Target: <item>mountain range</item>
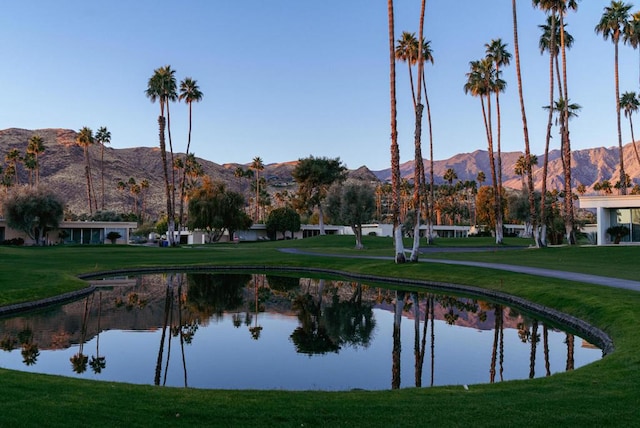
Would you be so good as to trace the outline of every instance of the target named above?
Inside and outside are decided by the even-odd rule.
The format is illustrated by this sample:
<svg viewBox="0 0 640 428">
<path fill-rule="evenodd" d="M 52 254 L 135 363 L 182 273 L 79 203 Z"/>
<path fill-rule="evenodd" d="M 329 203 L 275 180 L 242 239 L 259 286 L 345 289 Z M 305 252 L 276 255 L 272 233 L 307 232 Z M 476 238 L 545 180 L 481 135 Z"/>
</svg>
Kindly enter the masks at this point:
<svg viewBox="0 0 640 428">
<path fill-rule="evenodd" d="M 10 128 L 0 131 L 0 161 L 13 147 L 25 154 L 28 141 L 34 134 L 42 136 L 45 146 L 45 152 L 39 156 L 41 182 L 63 197 L 70 211 L 77 214 L 87 212 L 84 150 L 76 144 L 76 131 L 66 129 L 43 129 L 31 130 Z M 141 147 L 118 149 L 106 146 L 103 155 L 100 145 L 92 145 L 89 149 L 92 165 L 94 187 L 99 201 L 101 192 L 101 171 L 104 171 L 105 208 L 116 212 L 131 211 L 131 198 L 127 191 L 118 190 L 117 183 L 132 178 L 139 184 L 144 178 L 150 182 L 145 201 L 148 211 L 157 214 L 164 211 L 164 185 L 159 147 Z M 573 185 L 584 184 L 588 193 L 593 193 L 593 185 L 607 178 L 614 185 L 619 176 L 619 160 L 617 147 L 577 150 L 572 153 L 572 175 Z M 434 161 L 434 177 L 437 184 L 444 183 L 443 177 L 448 168 L 453 168 L 460 181 L 475 180 L 479 171 L 484 171 L 487 180 L 484 184 L 490 184 L 490 174 L 488 154 L 483 150 L 477 150 L 471 153 L 462 153 L 445 160 Z M 248 165 L 234 163 L 218 164 L 207 159 L 197 158 L 205 173 L 215 180 L 223 181 L 232 190 L 247 194 L 250 184 L 247 179 L 236 177 L 235 172 L 238 167 L 247 169 Z M 295 191 L 296 187 L 291 175 L 297 161 L 266 164 L 260 175 L 267 179 L 270 193 L 284 190 Z M 522 189 L 522 178 L 514 173 L 514 167 L 522 152 L 502 152 L 503 184 L 506 188 Z M 560 153 L 557 149 L 549 153 L 548 189 L 561 189 L 564 183 Z M 390 181 L 391 169 L 372 171 L 364 165 L 357 169 L 348 171 L 350 177 L 368 181 Z M 640 166 L 637 161 L 631 143 L 624 146 L 625 170 L 635 184 L 640 181 Z M 537 189 L 541 188 L 542 164 L 543 154 L 538 154 L 539 165 L 534 168 L 534 181 Z M 413 161 L 401 164 L 401 177 L 411 180 L 413 176 Z M 28 172 L 20 165 L 19 170 L 19 183 L 28 182 Z M 425 171 L 429 172 L 429 161 L 425 161 Z"/>
</svg>

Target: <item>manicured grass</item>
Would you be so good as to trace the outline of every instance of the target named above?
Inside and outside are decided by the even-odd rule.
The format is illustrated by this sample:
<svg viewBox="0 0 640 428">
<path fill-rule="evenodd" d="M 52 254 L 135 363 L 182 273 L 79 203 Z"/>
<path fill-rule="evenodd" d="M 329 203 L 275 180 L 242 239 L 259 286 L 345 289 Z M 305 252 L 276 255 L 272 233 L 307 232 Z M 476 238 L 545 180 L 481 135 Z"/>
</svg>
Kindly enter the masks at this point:
<svg viewBox="0 0 640 428">
<path fill-rule="evenodd" d="M 425 263 L 397 265 L 390 261 L 285 254 L 277 251 L 277 247 L 294 247 L 319 253 L 394 256 L 390 239 L 365 237 L 365 251 L 353 250 L 353 237 L 319 237 L 305 240 L 174 248 L 109 246 L 87 247 L 15 248 L 0 247 L 0 305 L 37 299 L 84 287 L 75 275 L 88 272 L 133 267 L 207 265 L 304 266 L 394 277 L 401 277 L 464 284 L 505 291 L 577 316 L 605 330 L 614 340 L 616 351 L 602 360 L 578 370 L 540 379 L 463 387 L 413 388 L 395 391 L 311 392 L 260 391 L 217 391 L 151 387 L 88 381 L 0 370 L 0 426 L 297 426 L 634 426 L 638 424 L 638 407 L 640 403 L 640 336 L 636 334 L 640 321 L 640 293 L 486 269 Z M 481 260 L 530 265 L 635 279 L 640 278 L 636 260 L 640 254 L 640 247 L 514 249 L 484 253 L 448 253 L 423 256 Z M 457 246 L 457 240 L 438 240 L 437 246 Z M 491 243 L 477 241 L 482 247 Z"/>
</svg>

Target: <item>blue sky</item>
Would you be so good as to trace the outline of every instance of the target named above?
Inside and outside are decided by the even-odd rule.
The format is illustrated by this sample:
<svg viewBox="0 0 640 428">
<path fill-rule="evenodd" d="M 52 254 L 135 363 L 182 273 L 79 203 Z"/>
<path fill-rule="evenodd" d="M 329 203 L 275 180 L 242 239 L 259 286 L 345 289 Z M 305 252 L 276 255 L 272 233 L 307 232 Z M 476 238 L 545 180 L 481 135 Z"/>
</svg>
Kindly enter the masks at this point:
<svg viewBox="0 0 640 428">
<path fill-rule="evenodd" d="M 205 97 L 193 107 L 192 152 L 215 163 L 248 163 L 257 155 L 266 163 L 294 160 L 308 155 L 338 157 L 351 169 L 365 164 L 375 171 L 389 167 L 389 80 L 386 0 L 232 0 L 148 0 L 76 1 L 26 0 L 4 4 L 0 20 L 0 54 L 4 61 L 0 71 L 0 128 L 70 128 L 107 126 L 112 134 L 112 147 L 156 146 L 159 105 L 151 103 L 143 93 L 155 68 L 168 64 L 175 68 L 178 81 L 188 76 L 196 79 Z M 469 61 L 484 57 L 484 44 L 499 37 L 514 50 L 510 0 L 431 0 L 426 2 L 425 37 L 431 41 L 436 64 L 427 68 L 434 133 L 434 158 L 438 160 L 486 147 L 479 100 L 462 92 Z M 568 30 L 575 38 L 574 48 L 568 53 L 569 98 L 584 107 L 571 126 L 573 149 L 617 145 L 613 72 L 613 44 L 593 31 L 608 1 L 588 0 L 580 2 L 578 12 L 567 15 Z M 543 154 L 547 113 L 540 107 L 548 104 L 548 59 L 538 51 L 539 28 L 546 17 L 528 1 L 518 1 L 521 58 L 532 153 Z M 524 150 L 514 63 L 503 72 L 508 86 L 502 98 L 504 152 Z M 402 162 L 413 158 L 413 116 L 406 64 L 397 64 L 399 142 Z M 620 46 L 620 91 L 638 91 L 639 54 L 627 46 Z M 417 32 L 420 0 L 396 0 L 396 40 L 402 31 Z M 175 151 L 185 151 L 188 108 L 182 103 L 172 105 L 172 135 Z M 629 142 L 628 122 L 623 119 L 623 141 Z"/>
</svg>

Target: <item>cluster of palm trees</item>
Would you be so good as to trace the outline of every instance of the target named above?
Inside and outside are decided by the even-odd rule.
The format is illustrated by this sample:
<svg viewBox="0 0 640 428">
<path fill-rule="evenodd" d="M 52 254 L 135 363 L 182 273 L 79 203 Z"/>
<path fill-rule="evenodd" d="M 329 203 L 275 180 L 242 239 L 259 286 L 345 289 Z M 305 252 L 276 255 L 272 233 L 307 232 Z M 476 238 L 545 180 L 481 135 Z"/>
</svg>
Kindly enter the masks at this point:
<svg viewBox="0 0 640 428">
<path fill-rule="evenodd" d="M 87 197 L 89 214 L 105 209 L 104 165 L 104 150 L 106 145 L 110 144 L 111 140 L 111 134 L 106 127 L 100 127 L 95 134 L 91 128 L 84 126 L 78 133 L 76 137 L 76 144 L 83 148 L 85 164 L 85 174 L 87 186 Z M 100 163 L 101 193 L 101 203 L 99 207 L 94 185 L 89 147 L 96 143 L 100 145 L 101 155 Z"/>
<path fill-rule="evenodd" d="M 43 138 L 35 133 L 29 140 L 24 155 L 16 148 L 10 149 L 5 155 L 5 167 L 0 166 L 0 184 L 7 190 L 14 185 L 20 184 L 18 169 L 20 163 L 28 172 L 28 185 L 33 186 L 39 185 L 40 173 L 40 163 L 39 158 L 45 151 L 45 146 Z"/>
<path fill-rule="evenodd" d="M 569 120 L 577 115 L 580 106 L 569 101 L 567 78 L 567 51 L 573 43 L 573 37 L 565 30 L 567 13 L 578 9 L 578 0 L 532 0 L 532 5 L 547 14 L 546 24 L 539 26 L 542 32 L 539 44 L 541 52 L 549 54 L 549 110 L 542 177 L 542 196 L 547 194 L 548 156 L 553 123 L 559 127 L 564 180 L 563 211 L 566 242 L 575 244 Z M 433 61 L 429 42 L 423 41 L 424 1 L 421 2 L 420 23 L 420 37 L 416 40 L 414 33 L 403 32 L 395 46 L 393 0 L 388 0 L 388 20 L 390 52 L 391 144 L 391 157 L 394 227 L 396 234 L 396 262 L 404 262 L 404 251 L 400 238 L 400 210 L 401 181 L 399 171 L 399 150 L 397 136 L 395 61 L 400 60 L 408 63 L 413 103 L 416 116 L 415 152 L 416 156 L 414 177 L 415 185 L 414 209 L 419 210 L 420 189 L 424 184 L 423 158 L 418 158 L 420 141 L 419 135 L 422 107 L 420 103 L 420 81 L 422 80 L 426 99 L 423 62 Z M 480 99 L 488 150 L 496 223 L 496 243 L 502 243 L 502 183 L 500 95 L 507 85 L 501 77 L 502 68 L 510 64 L 511 56 L 501 39 L 495 39 L 485 45 L 485 58 L 471 62 L 464 86 L 465 92 Z M 636 49 L 640 44 L 640 12 L 630 14 L 631 4 L 613 0 L 604 10 L 600 21 L 595 27 L 595 31 L 613 42 L 615 51 L 614 72 L 620 166 L 620 192 L 624 195 L 631 182 L 624 168 L 620 116 L 621 109 L 629 120 L 633 142 L 632 114 L 638 111 L 640 101 L 635 92 L 626 92 L 620 97 L 618 82 L 618 48 L 620 40 Z M 546 225 L 540 220 L 545 218 L 545 203 L 540 204 L 540 213 L 536 208 L 532 168 L 537 161 L 530 153 L 528 130 L 520 69 L 516 4 L 516 0 L 512 0 L 515 61 L 523 126 L 525 152 L 519 171 L 528 195 L 530 230 L 536 246 L 546 246 Z M 428 225 L 432 225 L 434 197 L 426 205 Z M 415 94 L 412 65 L 418 65 L 418 90 Z M 634 141 L 633 146 L 636 159 L 640 164 L 640 158 Z M 430 188 L 434 189 L 432 180 Z"/>
<path fill-rule="evenodd" d="M 188 105 L 189 111 L 188 136 L 186 147 L 186 157 L 190 154 L 192 119 L 192 103 L 202 101 L 203 95 L 194 79 L 187 77 L 180 82 L 179 93 L 174 71 L 169 64 L 155 70 L 148 82 L 145 94 L 152 102 L 159 101 L 160 113 L 158 117 L 159 135 L 159 142 L 165 187 L 166 205 L 166 211 L 168 223 L 168 240 L 173 246 L 177 220 L 179 225 L 184 224 L 184 200 L 185 202 L 187 168 L 183 168 L 182 177 L 180 183 L 180 198 L 179 213 L 176 213 L 176 190 L 177 185 L 176 176 L 176 163 L 171 136 L 170 102 L 183 101 Z M 167 158 L 166 140 L 167 135 L 169 143 L 170 162 Z"/>
</svg>

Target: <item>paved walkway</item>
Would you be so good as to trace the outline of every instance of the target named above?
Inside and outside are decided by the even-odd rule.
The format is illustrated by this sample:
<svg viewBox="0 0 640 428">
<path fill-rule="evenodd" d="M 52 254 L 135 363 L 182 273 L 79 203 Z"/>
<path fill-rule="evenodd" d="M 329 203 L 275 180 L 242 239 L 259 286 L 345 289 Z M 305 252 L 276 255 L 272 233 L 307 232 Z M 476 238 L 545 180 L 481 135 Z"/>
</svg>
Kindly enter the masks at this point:
<svg viewBox="0 0 640 428">
<path fill-rule="evenodd" d="M 612 287 L 638 291 L 640 292 L 640 281 L 637 281 L 594 275 L 541 268 L 522 266 L 498 263 L 436 259 L 421 258 L 419 262 L 480 267 L 533 275 L 544 277 L 555 278 Z M 345 255 L 333 254 L 323 254 L 305 251 L 293 248 L 285 248 L 279 251 L 291 254 L 299 254 L 332 257 L 367 259 L 392 260 L 395 258 L 388 256 Z M 462 252 L 467 249 L 462 248 L 458 249 L 446 248 L 441 252 Z"/>
</svg>

